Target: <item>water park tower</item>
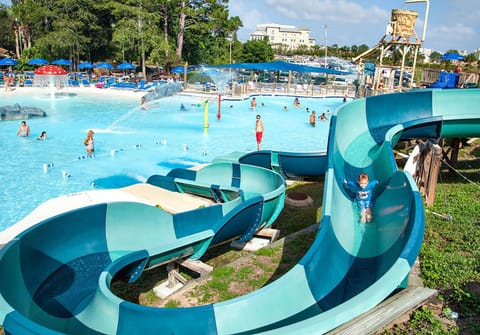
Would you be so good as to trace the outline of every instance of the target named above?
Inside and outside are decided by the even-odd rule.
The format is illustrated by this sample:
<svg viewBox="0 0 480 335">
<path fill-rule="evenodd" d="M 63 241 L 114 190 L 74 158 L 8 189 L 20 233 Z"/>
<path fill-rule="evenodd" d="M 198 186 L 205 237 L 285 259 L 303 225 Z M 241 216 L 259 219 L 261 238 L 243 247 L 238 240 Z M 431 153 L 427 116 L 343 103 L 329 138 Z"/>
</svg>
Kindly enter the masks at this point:
<svg viewBox="0 0 480 335">
<path fill-rule="evenodd" d="M 365 79 L 359 82 L 364 85 L 370 85 L 373 90 L 373 94 L 377 94 L 380 90 L 389 91 L 407 89 L 412 87 L 418 53 L 418 51 L 423 42 L 419 38 L 414 30 L 418 12 L 410 10 L 393 9 L 391 15 L 391 20 L 387 25 L 385 34 L 380 40 L 378 44 L 353 59 L 353 62 L 359 62 L 358 70 L 360 75 Z M 386 57 L 398 57 L 399 54 L 401 58 L 400 65 L 388 65 L 383 63 Z M 366 57 L 375 55 L 379 54 L 378 66 L 373 63 L 364 61 Z"/>
</svg>

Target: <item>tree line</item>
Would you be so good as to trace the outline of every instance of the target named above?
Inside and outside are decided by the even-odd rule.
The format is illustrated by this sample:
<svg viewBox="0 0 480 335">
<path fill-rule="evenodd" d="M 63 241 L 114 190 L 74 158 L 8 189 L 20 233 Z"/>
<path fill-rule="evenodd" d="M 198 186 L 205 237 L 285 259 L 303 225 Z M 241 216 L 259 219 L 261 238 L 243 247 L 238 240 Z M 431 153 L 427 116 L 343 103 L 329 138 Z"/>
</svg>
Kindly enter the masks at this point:
<svg viewBox="0 0 480 335">
<path fill-rule="evenodd" d="M 228 63 L 232 54 L 239 57 L 238 48 L 242 45 L 236 38 L 236 33 L 243 24 L 238 16 L 229 17 L 227 0 L 56 0 L 13 0 L 11 6 L 0 5 L 0 47 L 12 51 L 16 59 L 25 60 L 40 57 L 50 60 L 63 58 L 71 60 L 75 64 L 84 61 L 110 60 L 118 62 L 127 61 L 141 64 L 143 73 L 147 64 L 163 67 L 185 61 L 192 64 L 205 63 Z"/>
<path fill-rule="evenodd" d="M 83 61 L 94 61 L 106 60 L 119 63 L 125 61 L 139 64 L 145 75 L 147 64 L 166 69 L 184 62 L 191 64 L 226 64 L 232 62 L 262 62 L 274 60 L 275 55 L 295 55 L 322 56 L 325 52 L 324 46 L 301 47 L 296 50 L 290 50 L 284 45 L 271 46 L 267 40 L 253 40 L 242 43 L 237 38 L 237 31 L 244 25 L 238 16 L 230 17 L 228 9 L 228 0 L 34 0 L 12 0 L 12 6 L 0 5 L 0 47 L 10 51 L 23 65 L 30 59 L 40 57 L 49 60 L 65 58 L 77 64 Z M 328 55 L 350 59 L 368 50 L 368 45 L 339 46 L 335 44 L 328 47 Z M 437 53 L 432 56 L 442 56 Z"/>
</svg>

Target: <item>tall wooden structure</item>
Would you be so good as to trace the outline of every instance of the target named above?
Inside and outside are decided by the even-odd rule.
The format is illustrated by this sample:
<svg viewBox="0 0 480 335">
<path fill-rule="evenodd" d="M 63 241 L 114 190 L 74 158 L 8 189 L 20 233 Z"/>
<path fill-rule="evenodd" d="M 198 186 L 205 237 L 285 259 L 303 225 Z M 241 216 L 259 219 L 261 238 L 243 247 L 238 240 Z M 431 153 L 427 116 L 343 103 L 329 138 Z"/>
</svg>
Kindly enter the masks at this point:
<svg viewBox="0 0 480 335">
<path fill-rule="evenodd" d="M 409 10 L 392 9 L 391 20 L 387 25 L 386 32 L 377 45 L 358 56 L 353 59 L 354 62 L 359 62 L 359 72 L 363 72 L 365 68 L 365 57 L 379 53 L 379 63 L 375 70 L 375 73 L 371 82 L 374 94 L 378 93 L 379 89 L 388 87 L 391 90 L 403 90 L 402 84 L 406 71 L 410 72 L 412 76 L 411 80 L 408 80 L 408 84 L 406 88 L 411 88 L 415 71 L 418 53 L 420 47 L 422 43 L 414 30 L 418 12 Z M 401 54 L 401 66 L 388 66 L 384 65 L 384 59 L 388 54 Z M 393 84 L 396 82 L 394 76 L 395 70 L 399 70 L 398 84 Z M 409 52 L 413 59 L 407 59 Z"/>
</svg>

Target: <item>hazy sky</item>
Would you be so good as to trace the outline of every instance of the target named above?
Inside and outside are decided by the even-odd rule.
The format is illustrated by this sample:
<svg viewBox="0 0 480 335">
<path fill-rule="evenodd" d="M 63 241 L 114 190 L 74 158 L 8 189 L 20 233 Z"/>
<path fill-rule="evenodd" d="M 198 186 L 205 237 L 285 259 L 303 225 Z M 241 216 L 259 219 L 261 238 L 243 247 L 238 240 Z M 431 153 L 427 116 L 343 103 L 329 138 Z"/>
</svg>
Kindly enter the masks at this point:
<svg viewBox="0 0 480 335">
<path fill-rule="evenodd" d="M 311 37 L 315 38 L 318 45 L 323 45 L 325 41 L 325 24 L 328 45 L 336 44 L 340 46 L 346 46 L 365 44 L 372 47 L 382 38 L 390 18 L 392 9 L 406 9 L 418 11 L 419 13 L 415 30 L 417 34 L 421 39 L 425 18 L 426 2 L 408 4 L 400 0 L 248 0 L 229 0 L 230 16 L 240 16 L 244 26 L 239 32 L 239 39 L 243 41 L 247 40 L 250 33 L 254 32 L 257 24 L 270 23 L 301 26 L 311 30 Z M 429 0 L 430 5 L 427 23 L 426 39 L 423 47 L 433 49 L 442 53 L 449 49 L 465 50 L 469 53 L 480 47 L 480 0 Z M 11 4 L 9 0 L 0 0 L 0 3 Z"/>
</svg>

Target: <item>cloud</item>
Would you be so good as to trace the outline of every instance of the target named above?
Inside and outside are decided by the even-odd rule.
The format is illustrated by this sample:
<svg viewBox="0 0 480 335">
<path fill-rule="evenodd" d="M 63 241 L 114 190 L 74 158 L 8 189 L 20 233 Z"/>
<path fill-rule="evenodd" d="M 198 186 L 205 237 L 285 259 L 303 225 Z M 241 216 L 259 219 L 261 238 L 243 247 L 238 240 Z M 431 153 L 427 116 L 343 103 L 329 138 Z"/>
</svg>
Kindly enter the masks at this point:
<svg viewBox="0 0 480 335">
<path fill-rule="evenodd" d="M 420 39 L 422 35 L 425 10 L 425 3 L 405 4 L 403 0 L 388 1 L 382 0 L 267 0 L 234 0 L 228 2 L 232 15 L 239 15 L 245 27 L 239 31 L 239 39 L 246 40 L 255 29 L 257 24 L 272 23 L 300 26 L 310 29 L 312 38 L 316 39 L 319 45 L 324 44 L 324 24 L 328 25 L 328 44 L 349 45 L 355 45 L 366 44 L 372 47 L 382 38 L 391 15 L 391 10 L 395 8 L 419 11 L 415 31 Z M 480 46 L 478 42 L 479 28 L 478 19 L 480 15 L 480 0 L 463 0 L 430 0 L 430 12 L 424 47 L 438 50 L 457 49 L 462 50 L 467 48 L 472 51 Z"/>
<path fill-rule="evenodd" d="M 473 42 L 477 40 L 477 34 L 475 30 L 470 26 L 468 26 L 463 23 L 457 23 L 450 25 L 451 24 L 446 25 L 434 26 L 430 28 L 428 26 L 427 29 L 426 39 L 425 43 L 429 45 L 429 41 L 438 41 L 431 46 L 433 47 L 444 52 L 448 50 L 441 50 L 441 46 L 447 45 L 449 49 L 457 49 L 462 48 L 462 45 L 465 45 L 465 41 L 473 41 Z"/>
<path fill-rule="evenodd" d="M 306 0 L 302 1 L 292 0 L 265 0 L 266 3 L 273 12 L 276 12 L 285 17 L 294 20 L 298 20 L 347 23 L 352 24 L 370 22 L 368 23 L 383 22 L 387 22 L 389 16 L 388 12 L 377 6 L 368 6 L 368 1 L 365 6 L 346 0 Z"/>
</svg>

